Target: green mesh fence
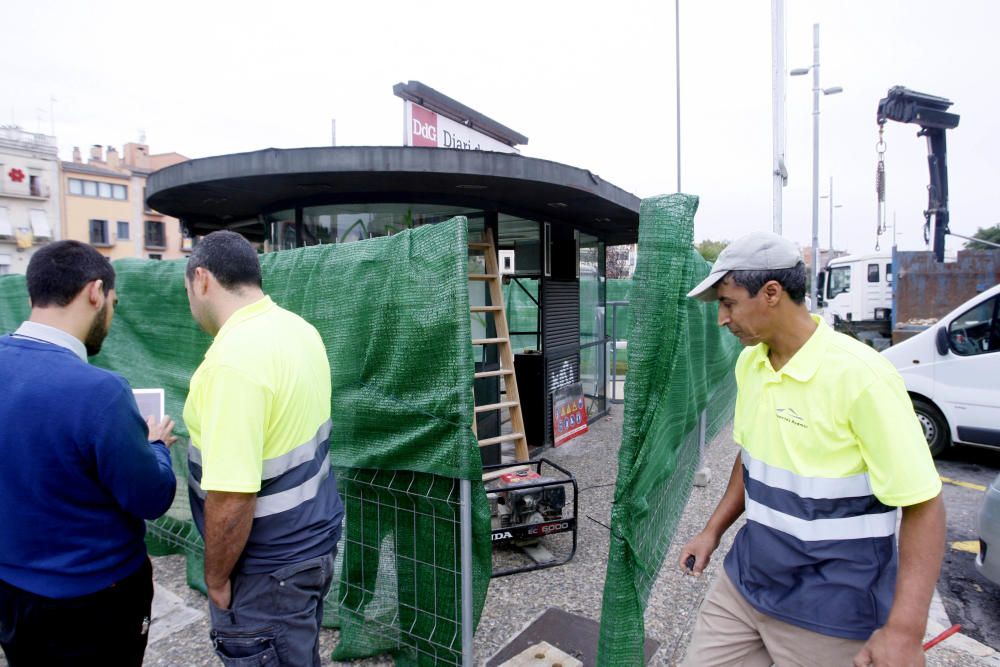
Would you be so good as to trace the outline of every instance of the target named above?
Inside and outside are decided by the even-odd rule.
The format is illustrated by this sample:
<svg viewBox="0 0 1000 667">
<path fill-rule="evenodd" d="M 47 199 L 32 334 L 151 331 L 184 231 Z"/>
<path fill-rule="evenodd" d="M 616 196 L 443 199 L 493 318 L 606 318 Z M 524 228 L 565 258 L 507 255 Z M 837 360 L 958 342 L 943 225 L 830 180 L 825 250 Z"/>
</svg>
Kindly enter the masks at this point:
<svg viewBox="0 0 1000 667">
<path fill-rule="evenodd" d="M 489 508 L 481 482 L 481 460 L 471 427 L 473 416 L 473 369 L 466 270 L 467 226 L 464 217 L 388 237 L 341 245 L 325 245 L 261 255 L 265 290 L 276 303 L 304 317 L 319 330 L 327 347 L 332 373 L 332 414 L 331 453 L 347 512 L 338 560 L 339 578 L 327 599 L 326 623 L 342 628 L 336 658 L 349 659 L 391 651 L 400 665 L 461 664 L 459 480 L 472 480 L 474 616 L 477 624 L 492 571 Z M 211 341 L 191 319 L 183 285 L 184 261 L 116 260 L 119 307 L 102 353 L 91 361 L 124 375 L 134 387 L 163 387 L 166 394 L 166 411 L 178 420 L 177 435 L 188 436 L 180 418 L 190 379 Z M 183 553 L 188 557 L 188 583 L 204 591 L 201 540 L 192 523 L 186 492 L 186 446 L 180 441 L 171 449 L 180 489 L 168 515 L 148 524 L 147 542 L 153 554 Z M 0 332 L 13 331 L 29 314 L 23 276 L 0 277 Z"/>
<path fill-rule="evenodd" d="M 699 198 L 678 194 L 642 200 L 640 211 L 639 256 L 630 291 L 629 372 L 626 380 L 622 438 L 617 482 L 611 520 L 611 537 L 602 612 L 598 661 L 599 665 L 643 665 L 644 610 L 690 490 L 699 455 L 699 416 L 706 411 L 708 438 L 712 437 L 731 418 L 735 397 L 733 370 L 740 348 L 738 341 L 716 325 L 716 306 L 687 298 L 686 293 L 707 275 L 709 266 L 693 248 L 693 220 Z"/>
</svg>

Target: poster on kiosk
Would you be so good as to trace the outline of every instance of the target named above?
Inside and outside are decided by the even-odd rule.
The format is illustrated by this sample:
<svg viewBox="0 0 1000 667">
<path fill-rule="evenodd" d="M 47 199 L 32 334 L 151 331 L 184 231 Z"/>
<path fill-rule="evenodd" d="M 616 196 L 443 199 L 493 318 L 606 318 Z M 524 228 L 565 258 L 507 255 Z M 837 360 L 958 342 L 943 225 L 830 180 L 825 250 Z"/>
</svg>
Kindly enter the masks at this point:
<svg viewBox="0 0 1000 667">
<path fill-rule="evenodd" d="M 586 405 L 582 383 L 576 383 L 554 390 L 553 395 L 553 444 L 557 447 L 588 431 Z"/>
</svg>

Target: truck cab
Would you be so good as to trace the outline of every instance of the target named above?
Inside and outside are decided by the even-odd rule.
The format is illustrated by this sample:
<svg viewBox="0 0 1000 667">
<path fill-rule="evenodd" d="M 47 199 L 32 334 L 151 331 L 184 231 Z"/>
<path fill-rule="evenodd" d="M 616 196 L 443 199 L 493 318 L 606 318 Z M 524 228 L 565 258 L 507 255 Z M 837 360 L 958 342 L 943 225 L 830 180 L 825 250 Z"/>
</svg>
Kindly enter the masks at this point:
<svg viewBox="0 0 1000 667">
<path fill-rule="evenodd" d="M 937 456 L 954 443 L 1000 448 L 1000 310 L 1000 285 L 996 285 L 968 300 L 922 332 L 889 348 L 883 352 L 901 374 L 932 453 Z"/>
<path fill-rule="evenodd" d="M 832 327 L 838 320 L 849 321 L 889 320 L 892 306 L 892 255 L 888 252 L 857 255 L 849 255 L 831 259 L 820 275 L 820 284 L 823 294 L 819 312 Z"/>
</svg>

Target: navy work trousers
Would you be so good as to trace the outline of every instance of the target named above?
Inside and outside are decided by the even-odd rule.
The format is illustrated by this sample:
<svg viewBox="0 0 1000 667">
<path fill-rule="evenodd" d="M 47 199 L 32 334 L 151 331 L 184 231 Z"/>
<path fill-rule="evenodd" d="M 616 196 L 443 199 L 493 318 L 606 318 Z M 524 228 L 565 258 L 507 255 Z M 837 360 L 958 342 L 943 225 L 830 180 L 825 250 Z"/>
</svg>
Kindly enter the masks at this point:
<svg viewBox="0 0 1000 667">
<path fill-rule="evenodd" d="M 10 667 L 23 667 L 67 665 L 105 665 L 117 667 L 141 666 L 147 642 L 153 592 L 152 567 L 147 558 L 134 573 L 105 589 L 85 596 L 63 599 L 48 598 L 28 592 L 0 581 L 0 642 Z"/>
<path fill-rule="evenodd" d="M 330 554 L 288 566 L 266 574 L 236 574 L 232 580 L 232 599 L 229 609 L 220 609 L 209 601 L 211 620 L 211 638 L 217 654 L 227 667 L 285 666 L 290 667 L 320 666 L 319 635 L 323 614 L 323 600 L 330 587 L 333 573 L 334 555 Z"/>
</svg>

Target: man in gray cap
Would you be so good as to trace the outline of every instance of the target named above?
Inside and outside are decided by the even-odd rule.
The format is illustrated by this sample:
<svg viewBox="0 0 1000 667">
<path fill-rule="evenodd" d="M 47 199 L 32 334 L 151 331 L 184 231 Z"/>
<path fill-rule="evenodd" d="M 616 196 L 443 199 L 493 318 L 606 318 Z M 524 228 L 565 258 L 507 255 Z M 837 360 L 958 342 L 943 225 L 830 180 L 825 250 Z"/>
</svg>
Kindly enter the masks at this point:
<svg viewBox="0 0 1000 667">
<path fill-rule="evenodd" d="M 684 665 L 858 665 L 924 665 L 922 643 L 929 606 L 943 555 L 945 528 L 941 484 L 902 380 L 889 362 L 870 347 L 834 331 L 805 308 L 806 271 L 796 246 L 778 235 L 759 232 L 737 239 L 721 253 L 709 276 L 689 293 L 690 298 L 718 302 L 718 320 L 746 345 L 736 365 L 737 397 L 733 435 L 740 448 L 726 491 L 706 525 L 680 552 L 681 568 L 693 557 L 692 575 L 700 575 L 727 529 L 743 514 L 747 517 L 701 607 Z M 903 509 L 897 549 L 897 511 Z"/>
</svg>

